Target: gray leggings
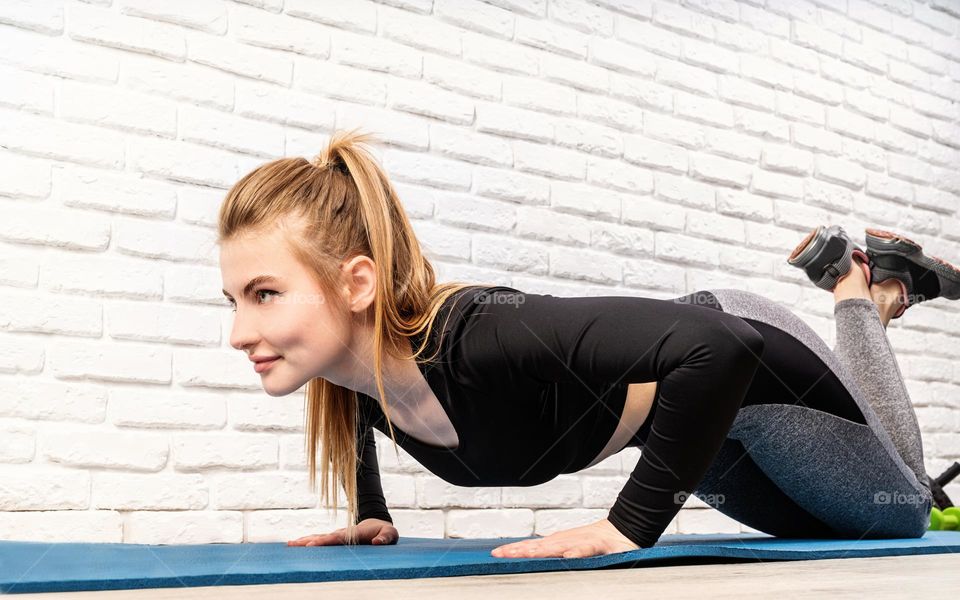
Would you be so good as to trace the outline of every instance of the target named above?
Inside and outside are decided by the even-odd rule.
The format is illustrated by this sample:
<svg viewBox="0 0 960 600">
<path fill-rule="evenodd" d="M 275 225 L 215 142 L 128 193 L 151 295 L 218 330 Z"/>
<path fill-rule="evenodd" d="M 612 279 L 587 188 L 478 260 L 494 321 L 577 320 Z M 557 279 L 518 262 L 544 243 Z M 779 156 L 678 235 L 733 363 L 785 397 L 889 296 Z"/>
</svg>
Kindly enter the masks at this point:
<svg viewBox="0 0 960 600">
<path fill-rule="evenodd" d="M 932 502 L 917 419 L 877 309 L 872 300 L 857 298 L 841 301 L 834 307 L 838 340 L 833 352 L 811 328 L 784 306 L 754 293 L 732 289 L 710 290 L 723 312 L 740 316 L 762 331 L 776 333 L 766 343 L 757 381 L 781 381 L 803 368 L 822 367 L 816 383 L 835 385 L 831 388 L 814 386 L 761 401 L 745 399 L 721 449 L 694 494 L 724 514 L 759 531 L 782 537 L 920 538 L 927 530 Z"/>
</svg>

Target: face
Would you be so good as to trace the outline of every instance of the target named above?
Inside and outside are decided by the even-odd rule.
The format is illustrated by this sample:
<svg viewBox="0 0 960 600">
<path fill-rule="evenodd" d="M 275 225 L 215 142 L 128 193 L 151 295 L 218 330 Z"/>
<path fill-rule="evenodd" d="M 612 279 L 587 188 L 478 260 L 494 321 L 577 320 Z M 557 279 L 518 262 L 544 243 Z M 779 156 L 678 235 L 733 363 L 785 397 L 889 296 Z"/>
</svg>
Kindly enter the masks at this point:
<svg viewBox="0 0 960 600">
<path fill-rule="evenodd" d="M 220 264 L 225 294 L 235 311 L 230 340 L 231 346 L 248 354 L 250 359 L 276 357 L 271 363 L 261 363 L 259 376 L 268 395 L 276 397 L 292 393 L 316 376 L 336 382 L 348 373 L 354 334 L 350 312 L 341 313 L 311 276 L 310 272 L 289 250 L 281 229 L 273 228 L 266 232 L 242 236 L 221 245 Z M 355 306 L 362 305 L 363 298 L 356 299 L 345 284 L 343 299 Z M 272 277 L 245 290 L 251 280 L 263 275 Z M 257 363 L 250 362 L 249 366 L 252 370 Z"/>
</svg>

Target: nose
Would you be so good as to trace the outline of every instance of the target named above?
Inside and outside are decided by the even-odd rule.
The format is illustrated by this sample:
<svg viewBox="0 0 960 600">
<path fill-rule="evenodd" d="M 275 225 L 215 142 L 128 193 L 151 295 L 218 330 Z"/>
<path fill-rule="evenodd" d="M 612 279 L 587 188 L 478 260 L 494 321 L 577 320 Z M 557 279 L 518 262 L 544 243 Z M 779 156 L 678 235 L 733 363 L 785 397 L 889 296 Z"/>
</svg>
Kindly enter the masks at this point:
<svg viewBox="0 0 960 600">
<path fill-rule="evenodd" d="M 231 347 L 242 351 L 246 348 L 253 346 L 257 340 L 256 328 L 251 324 L 249 319 L 244 318 L 243 314 L 239 308 L 235 314 L 229 341 Z"/>
</svg>

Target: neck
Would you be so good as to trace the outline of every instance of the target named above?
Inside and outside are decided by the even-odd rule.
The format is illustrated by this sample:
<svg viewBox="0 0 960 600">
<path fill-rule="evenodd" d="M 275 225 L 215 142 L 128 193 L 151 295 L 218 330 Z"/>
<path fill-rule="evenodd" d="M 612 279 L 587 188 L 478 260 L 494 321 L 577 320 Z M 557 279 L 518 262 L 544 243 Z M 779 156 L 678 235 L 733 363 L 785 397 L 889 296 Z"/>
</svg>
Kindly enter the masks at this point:
<svg viewBox="0 0 960 600">
<path fill-rule="evenodd" d="M 416 411 L 419 398 L 423 397 L 428 386 L 424 377 L 414 359 L 399 359 L 385 351 L 382 362 L 383 387 L 386 395 L 387 404 L 390 409 L 407 413 Z M 380 394 L 377 388 L 375 378 L 375 365 L 372 329 L 363 335 L 360 345 L 362 349 L 349 356 L 354 359 L 349 380 L 353 383 L 347 386 L 376 400 L 380 400 Z M 412 354 L 413 350 L 409 339 L 404 338 L 401 343 L 401 353 L 408 355 Z"/>
</svg>

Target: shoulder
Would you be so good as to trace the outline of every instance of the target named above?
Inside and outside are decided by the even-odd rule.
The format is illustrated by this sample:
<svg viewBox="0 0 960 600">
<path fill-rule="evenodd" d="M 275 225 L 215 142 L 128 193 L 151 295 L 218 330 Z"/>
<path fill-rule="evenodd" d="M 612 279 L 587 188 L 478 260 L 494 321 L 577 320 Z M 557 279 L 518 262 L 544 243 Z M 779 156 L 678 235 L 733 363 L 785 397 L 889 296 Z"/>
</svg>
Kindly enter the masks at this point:
<svg viewBox="0 0 960 600">
<path fill-rule="evenodd" d="M 477 320 L 473 317 L 490 313 L 491 308 L 515 305 L 523 301 L 524 293 L 512 287 L 504 286 L 473 285 L 464 288 L 453 294 L 440 312 L 445 315 L 446 325 L 443 327 L 444 331 L 452 331 L 465 324 Z"/>
</svg>

